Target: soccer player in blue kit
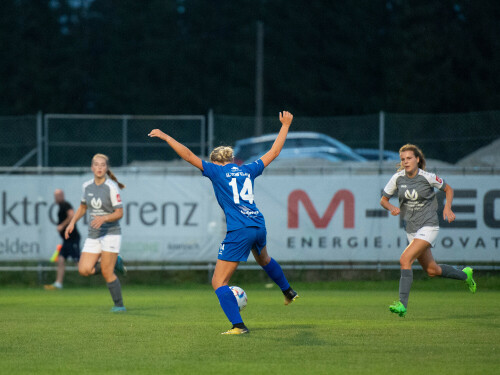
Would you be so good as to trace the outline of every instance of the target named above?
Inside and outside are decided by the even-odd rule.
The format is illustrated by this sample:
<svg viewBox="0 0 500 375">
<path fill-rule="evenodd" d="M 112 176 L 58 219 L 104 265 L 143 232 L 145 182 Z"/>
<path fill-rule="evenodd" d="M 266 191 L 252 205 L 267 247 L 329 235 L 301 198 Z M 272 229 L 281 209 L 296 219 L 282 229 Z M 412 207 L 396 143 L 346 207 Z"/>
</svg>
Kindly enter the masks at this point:
<svg viewBox="0 0 500 375">
<path fill-rule="evenodd" d="M 412 265 L 416 259 L 430 277 L 438 276 L 465 281 L 470 291 L 475 294 L 476 284 L 473 278 L 473 270 L 470 266 L 460 270 L 445 264 L 437 264 L 432 255 L 431 248 L 435 245 L 439 229 L 439 223 L 437 213 L 438 206 L 434 189 L 442 190 L 446 195 L 446 203 L 443 210 L 443 219 L 451 223 L 455 220 L 455 215 L 452 210 L 453 190 L 445 181 L 434 174 L 425 171 L 426 161 L 422 152 L 416 145 L 408 144 L 401 147 L 399 151 L 401 161 L 400 168 L 397 173 L 393 175 L 385 187 L 380 203 L 386 209 L 394 216 L 402 214 L 409 244 L 400 257 L 401 273 L 399 292 L 400 300 L 389 306 L 390 311 L 402 317 L 406 316 L 409 294 L 413 279 Z M 389 201 L 396 193 L 399 199 L 400 208 L 392 205 Z"/>
<path fill-rule="evenodd" d="M 280 288 L 285 296 L 285 305 L 290 304 L 299 296 L 290 286 L 279 264 L 272 258 L 268 254 L 266 246 L 266 231 L 264 217 L 254 203 L 254 179 L 262 174 L 263 170 L 280 154 L 294 116 L 291 113 L 284 111 L 278 115 L 282 126 L 278 135 L 270 150 L 258 160 L 250 164 L 239 166 L 233 162 L 233 148 L 223 146 L 215 148 L 210 156 L 211 163 L 202 160 L 186 147 L 158 129 L 154 129 L 149 133 L 149 137 L 157 137 L 167 142 L 180 157 L 202 171 L 203 176 L 208 177 L 212 182 L 216 199 L 226 215 L 227 233 L 219 249 L 218 258 L 212 280 L 212 285 L 222 308 L 233 327 L 222 334 L 244 334 L 249 332 L 248 328 L 243 323 L 236 300 L 228 285 L 230 279 L 241 261 L 246 261 L 251 250 L 257 262 Z"/>
</svg>

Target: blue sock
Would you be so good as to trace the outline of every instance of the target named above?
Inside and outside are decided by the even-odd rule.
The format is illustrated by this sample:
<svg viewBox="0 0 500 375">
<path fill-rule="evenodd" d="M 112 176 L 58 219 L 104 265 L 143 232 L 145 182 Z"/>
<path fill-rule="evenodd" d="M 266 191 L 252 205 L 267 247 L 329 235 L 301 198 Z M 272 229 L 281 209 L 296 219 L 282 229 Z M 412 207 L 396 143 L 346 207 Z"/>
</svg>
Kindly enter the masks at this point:
<svg viewBox="0 0 500 375">
<path fill-rule="evenodd" d="M 267 265 L 262 267 L 266 272 L 271 279 L 279 286 L 282 291 L 284 291 L 290 288 L 290 285 L 287 280 L 279 264 L 272 258 L 271 259 L 271 260 Z"/>
<path fill-rule="evenodd" d="M 219 300 L 221 306 L 223 310 L 230 322 L 234 325 L 243 322 L 240 314 L 238 305 L 235 297 L 229 286 L 225 285 L 218 288 L 215 292 Z"/>
</svg>

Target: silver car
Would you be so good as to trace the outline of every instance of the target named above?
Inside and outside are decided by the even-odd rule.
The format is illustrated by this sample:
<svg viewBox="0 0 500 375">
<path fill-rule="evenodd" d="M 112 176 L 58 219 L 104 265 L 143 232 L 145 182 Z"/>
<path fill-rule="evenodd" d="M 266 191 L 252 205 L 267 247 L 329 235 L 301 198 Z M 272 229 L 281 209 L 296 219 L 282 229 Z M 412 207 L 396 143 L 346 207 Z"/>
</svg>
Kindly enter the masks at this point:
<svg viewBox="0 0 500 375">
<path fill-rule="evenodd" d="M 330 161 L 350 161 L 363 162 L 367 160 L 353 151 L 350 147 L 339 141 L 331 137 L 324 134 L 313 132 L 289 132 L 282 151 L 279 158 L 309 158 L 326 159 Z M 235 163 L 240 164 L 251 162 L 259 158 L 267 152 L 271 147 L 277 136 L 277 133 L 243 139 L 236 142 L 234 150 L 235 158 Z"/>
<path fill-rule="evenodd" d="M 377 149 L 365 148 L 356 148 L 358 149 L 354 149 L 354 151 L 368 160 L 373 160 L 371 161 L 379 160 L 379 152 L 381 152 Z M 383 160 L 396 161 L 400 161 L 400 156 L 398 152 L 391 151 L 387 150 L 383 150 Z"/>
</svg>

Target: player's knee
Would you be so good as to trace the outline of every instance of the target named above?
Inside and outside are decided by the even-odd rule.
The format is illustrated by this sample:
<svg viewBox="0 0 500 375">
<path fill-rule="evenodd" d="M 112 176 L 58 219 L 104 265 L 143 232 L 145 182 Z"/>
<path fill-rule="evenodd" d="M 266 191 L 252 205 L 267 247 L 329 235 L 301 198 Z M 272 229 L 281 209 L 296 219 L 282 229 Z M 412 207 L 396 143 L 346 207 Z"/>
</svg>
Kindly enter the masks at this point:
<svg viewBox="0 0 500 375">
<path fill-rule="evenodd" d="M 104 279 L 108 282 L 109 282 L 113 281 L 115 277 L 114 273 L 114 269 L 110 270 L 101 269 L 101 272 Z"/>
<path fill-rule="evenodd" d="M 104 275 L 103 273 L 103 277 L 106 283 L 110 283 L 116 280 L 117 278 L 114 274 L 114 273 L 110 275 Z"/>
<path fill-rule="evenodd" d="M 83 276 L 90 276 L 92 271 L 89 267 L 79 266 L 78 270 L 80 275 Z"/>
<path fill-rule="evenodd" d="M 409 269 L 407 268 L 411 267 L 411 262 L 403 256 L 401 256 L 399 261 L 402 269 Z"/>
</svg>

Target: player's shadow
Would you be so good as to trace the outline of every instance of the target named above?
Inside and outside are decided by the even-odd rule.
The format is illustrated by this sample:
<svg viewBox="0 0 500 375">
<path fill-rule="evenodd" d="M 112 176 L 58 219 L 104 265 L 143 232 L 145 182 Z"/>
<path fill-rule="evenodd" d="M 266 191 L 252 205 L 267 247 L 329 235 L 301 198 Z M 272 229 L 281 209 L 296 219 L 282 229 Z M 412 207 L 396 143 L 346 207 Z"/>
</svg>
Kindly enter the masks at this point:
<svg viewBox="0 0 500 375">
<path fill-rule="evenodd" d="M 488 312 L 477 312 L 473 309 L 471 309 L 471 313 L 456 314 L 452 314 L 444 315 L 442 314 L 434 316 L 418 316 L 418 320 L 427 321 L 436 321 L 445 320 L 447 321 L 452 320 L 463 321 L 467 321 L 471 319 L 475 320 L 479 319 L 483 319 L 490 324 L 492 315 L 492 313 Z"/>
<path fill-rule="evenodd" d="M 289 345 L 299 345 L 318 346 L 331 345 L 331 342 L 327 342 L 317 337 L 314 331 L 318 326 L 305 324 L 303 325 L 295 325 L 283 324 L 285 325 L 276 326 L 267 328 L 265 327 L 251 329 L 250 333 L 255 332 L 261 331 L 265 332 L 274 330 L 284 333 L 278 337 L 272 338 L 276 341 L 281 343 L 285 342 Z"/>
<path fill-rule="evenodd" d="M 168 312 L 168 308 L 159 308 L 155 309 L 149 308 L 133 307 L 131 308 L 127 307 L 127 311 L 123 313 L 118 313 L 123 315 L 132 316 L 137 316 L 158 317 L 163 317 L 167 315 L 169 311 Z"/>
</svg>

